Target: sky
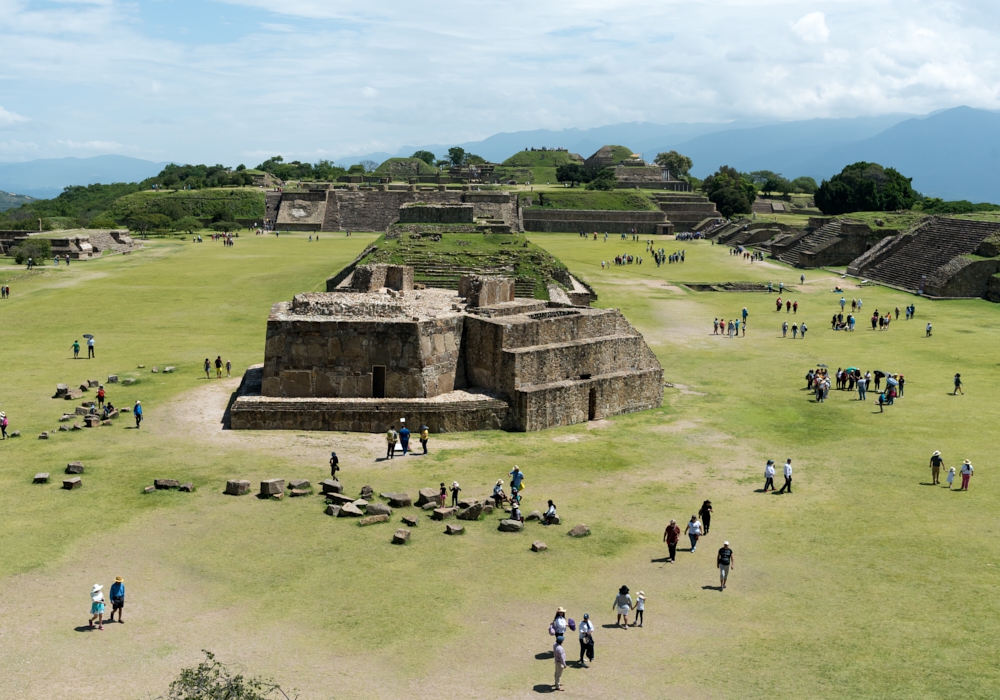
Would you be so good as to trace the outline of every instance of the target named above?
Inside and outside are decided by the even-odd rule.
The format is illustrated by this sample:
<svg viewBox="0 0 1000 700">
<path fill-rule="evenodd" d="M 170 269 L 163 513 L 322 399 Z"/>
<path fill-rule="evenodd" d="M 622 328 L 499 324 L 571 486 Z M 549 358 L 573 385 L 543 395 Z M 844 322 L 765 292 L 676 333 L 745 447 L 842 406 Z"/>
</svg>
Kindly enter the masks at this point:
<svg viewBox="0 0 1000 700">
<path fill-rule="evenodd" d="M 345 2 L 341 0 L 0 0 L 0 162 L 116 153 L 150 160 L 254 165 L 275 154 L 313 162 L 430 143 L 459 143 L 503 132 L 543 128 L 585 128 L 623 122 L 719 122 L 748 119 L 785 120 L 901 113 L 921 114 L 958 105 L 1000 110 L 1000 4 L 993 0 L 829 0 L 596 0 L 412 1 Z"/>
</svg>

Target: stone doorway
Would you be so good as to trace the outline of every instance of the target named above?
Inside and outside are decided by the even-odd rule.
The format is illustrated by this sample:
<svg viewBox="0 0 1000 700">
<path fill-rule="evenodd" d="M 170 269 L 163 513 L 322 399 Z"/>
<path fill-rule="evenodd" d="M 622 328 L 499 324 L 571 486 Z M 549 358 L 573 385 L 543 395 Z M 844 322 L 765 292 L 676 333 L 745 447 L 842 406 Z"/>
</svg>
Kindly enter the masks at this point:
<svg viewBox="0 0 1000 700">
<path fill-rule="evenodd" d="M 385 390 L 386 370 L 386 366 L 372 366 L 372 398 L 385 398 Z"/>
<path fill-rule="evenodd" d="M 597 401 L 596 388 L 591 387 L 589 393 L 588 420 L 592 421 L 597 419 Z"/>
</svg>

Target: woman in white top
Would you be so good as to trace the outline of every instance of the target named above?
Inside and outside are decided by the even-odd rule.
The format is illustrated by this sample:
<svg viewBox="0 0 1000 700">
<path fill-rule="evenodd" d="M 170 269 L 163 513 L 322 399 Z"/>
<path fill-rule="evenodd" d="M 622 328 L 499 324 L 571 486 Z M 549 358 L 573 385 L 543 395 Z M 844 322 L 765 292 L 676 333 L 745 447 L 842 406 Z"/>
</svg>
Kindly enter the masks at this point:
<svg viewBox="0 0 1000 700">
<path fill-rule="evenodd" d="M 98 620 L 98 629 L 103 631 L 103 615 L 105 608 L 104 596 L 102 592 L 103 585 L 95 584 L 92 590 L 91 597 L 92 602 L 91 609 L 91 617 L 89 621 L 89 626 L 93 629 L 95 617 Z"/>
<path fill-rule="evenodd" d="M 628 629 L 628 615 L 633 605 L 629 590 L 627 586 L 624 585 L 620 588 L 619 593 L 616 597 L 612 608 L 617 612 L 617 625 L 621 626 L 623 620 L 625 629 Z"/>
<path fill-rule="evenodd" d="M 961 469 L 962 485 L 960 490 L 964 490 L 967 491 L 969 486 L 969 481 L 974 471 L 971 462 L 967 458 L 964 463 Z"/>
<path fill-rule="evenodd" d="M 691 553 L 695 552 L 698 540 L 703 532 L 702 525 L 698 520 L 696 515 L 692 515 L 690 520 L 685 529 L 685 532 L 689 537 L 691 544 Z"/>
<path fill-rule="evenodd" d="M 558 607 L 555 616 L 550 626 L 550 634 L 557 636 L 565 635 L 566 630 L 568 626 L 568 622 L 566 616 L 566 610 L 562 607 Z"/>
</svg>

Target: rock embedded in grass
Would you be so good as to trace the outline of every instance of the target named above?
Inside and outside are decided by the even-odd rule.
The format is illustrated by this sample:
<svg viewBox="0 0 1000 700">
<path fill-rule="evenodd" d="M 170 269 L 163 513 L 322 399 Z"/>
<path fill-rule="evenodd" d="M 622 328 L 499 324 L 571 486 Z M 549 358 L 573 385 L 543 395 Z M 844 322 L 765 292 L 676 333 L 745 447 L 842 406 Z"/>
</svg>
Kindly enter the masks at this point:
<svg viewBox="0 0 1000 700">
<path fill-rule="evenodd" d="M 431 516 L 433 520 L 441 521 L 455 516 L 458 509 L 453 507 L 434 508 Z"/>
<path fill-rule="evenodd" d="M 37 484 L 42 483 L 49 483 L 49 473 L 42 472 L 42 473 L 36 473 L 33 479 L 33 483 Z"/>
<path fill-rule="evenodd" d="M 452 535 L 457 535 L 464 534 L 464 527 L 460 525 L 449 524 L 446 525 L 445 534 Z"/>
<path fill-rule="evenodd" d="M 66 474 L 80 474 L 84 473 L 84 464 L 80 461 L 75 461 L 67 464 L 65 471 Z"/>
<path fill-rule="evenodd" d="M 416 507 L 422 507 L 429 503 L 434 503 L 436 506 L 440 504 L 439 497 L 439 490 L 432 488 L 421 488 L 418 493 L 418 498 L 416 502 Z"/>
<path fill-rule="evenodd" d="M 159 490 L 170 489 L 176 489 L 180 487 L 180 483 L 179 480 L 169 479 L 154 479 L 154 484 L 155 488 Z"/>
<path fill-rule="evenodd" d="M 410 531 L 405 528 L 401 528 L 396 530 L 394 534 L 392 539 L 392 543 L 395 544 L 403 545 L 408 543 L 410 539 Z"/>
<path fill-rule="evenodd" d="M 65 397 L 69 390 L 68 385 L 64 384 L 57 384 L 55 394 L 52 398 L 60 398 Z"/>
<path fill-rule="evenodd" d="M 576 537 L 582 537 L 590 535 L 590 529 L 587 525 L 583 524 L 579 524 L 571 529 L 568 533 L 569 536 Z"/>
<path fill-rule="evenodd" d="M 97 388 L 101 385 L 100 384 L 99 380 L 95 379 L 88 379 L 87 384 L 89 388 Z"/>
<path fill-rule="evenodd" d="M 260 482 L 260 495 L 265 497 L 279 494 L 284 492 L 285 484 L 285 479 L 268 479 Z"/>
<path fill-rule="evenodd" d="M 374 515 L 362 517 L 358 522 L 359 526 L 365 526 L 389 521 L 389 515 L 379 514 L 378 515 Z"/>
<path fill-rule="evenodd" d="M 79 477 L 71 477 L 63 480 L 63 488 L 67 490 L 72 490 L 77 489 L 82 487 L 82 479 Z"/>
<path fill-rule="evenodd" d="M 336 517 L 338 515 L 341 508 L 339 505 L 335 505 L 329 504 L 324 511 L 327 515 Z"/>
<path fill-rule="evenodd" d="M 547 550 L 547 546 L 544 542 L 540 541 L 534 541 L 531 546 L 531 551 L 535 552 L 539 552 Z"/>
<path fill-rule="evenodd" d="M 288 482 L 289 488 L 298 490 L 307 489 L 311 488 L 311 484 L 309 480 L 299 479 L 293 479 Z"/>
<path fill-rule="evenodd" d="M 461 520 L 472 521 L 478 520 L 483 515 L 483 504 L 475 502 L 457 514 L 457 518 Z"/>
<path fill-rule="evenodd" d="M 107 383 L 111 384 L 118 383 L 119 379 L 117 375 L 109 375 L 107 378 Z"/>
<path fill-rule="evenodd" d="M 542 515 L 540 511 L 535 510 L 531 512 L 525 517 L 525 521 L 539 521 L 542 519 Z"/>
<path fill-rule="evenodd" d="M 504 532 L 522 532 L 524 525 L 518 520 L 506 519 L 500 521 L 498 528 L 499 531 Z"/>
<path fill-rule="evenodd" d="M 342 492 L 342 487 L 339 481 L 334 479 L 327 479 L 320 482 L 321 491 L 325 494 L 335 493 L 338 494 Z"/>
<path fill-rule="evenodd" d="M 288 492 L 290 497 L 302 497 L 307 496 L 311 493 L 309 489 L 302 489 L 290 488 Z"/>
<path fill-rule="evenodd" d="M 419 517 L 414 515 L 415 516 L 404 516 L 401 521 L 406 525 L 410 527 L 415 527 L 418 525 Z"/>
<path fill-rule="evenodd" d="M 352 503 L 347 503 L 342 505 L 336 517 L 362 517 L 364 514 L 362 510 Z"/>
<path fill-rule="evenodd" d="M 192 482 L 187 482 L 179 485 L 179 491 L 184 492 L 193 492 L 194 488 Z"/>
<path fill-rule="evenodd" d="M 392 509 L 387 505 L 379 503 L 369 503 L 365 510 L 367 515 L 386 515 L 387 517 L 392 515 Z"/>
<path fill-rule="evenodd" d="M 149 494 L 149 493 L 153 493 L 157 490 L 155 486 L 146 486 L 144 489 L 144 493 Z"/>
<path fill-rule="evenodd" d="M 439 506 L 439 501 L 436 499 L 433 501 L 425 503 L 421 506 L 422 510 L 429 511 L 436 510 Z"/>
<path fill-rule="evenodd" d="M 412 501 L 410 497 L 407 493 L 389 493 L 384 496 L 388 501 L 388 506 L 395 508 L 408 507 L 412 505 Z"/>
<path fill-rule="evenodd" d="M 349 503 L 353 503 L 354 499 L 341 493 L 334 493 L 330 492 L 325 494 L 327 500 L 336 505 L 344 505 Z"/>
<path fill-rule="evenodd" d="M 225 489 L 225 494 L 239 496 L 248 494 L 250 490 L 250 480 L 228 480 Z"/>
</svg>

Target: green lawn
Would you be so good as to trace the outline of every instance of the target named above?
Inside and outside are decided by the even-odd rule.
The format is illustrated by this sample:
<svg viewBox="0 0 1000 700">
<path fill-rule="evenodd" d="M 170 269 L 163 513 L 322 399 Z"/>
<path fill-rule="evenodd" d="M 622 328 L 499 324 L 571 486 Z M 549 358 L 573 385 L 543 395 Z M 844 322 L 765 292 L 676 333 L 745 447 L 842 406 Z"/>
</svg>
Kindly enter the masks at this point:
<svg viewBox="0 0 1000 700">
<path fill-rule="evenodd" d="M 263 358 L 264 321 L 273 302 L 316 289 L 376 236 L 325 234 L 317 244 L 297 235 L 239 238 L 235 247 L 155 240 L 143 252 L 37 272 L 0 265 L 14 298 L 0 302 L 4 376 L 0 405 L 24 437 L 0 444 L 0 582 L 6 595 L 0 605 L 0 696 L 22 698 L 137 698 L 162 693 L 179 668 L 197 662 L 201 648 L 300 690 L 302 698 L 530 697 L 552 680 L 547 625 L 556 606 L 563 604 L 577 621 L 588 611 L 597 625 L 597 660 L 590 670 L 570 668 L 563 681 L 579 697 L 690 698 L 995 698 L 1000 690 L 997 661 L 998 487 L 987 437 L 997 419 L 999 307 L 982 301 L 930 302 L 891 290 L 847 287 L 846 297 L 863 297 L 865 313 L 916 302 L 916 321 L 896 321 L 888 332 L 830 332 L 841 280 L 825 272 L 797 270 L 744 261 L 709 243 L 664 241 L 656 246 L 687 251 L 684 264 L 599 268 L 620 252 L 643 255 L 643 243 L 548 233 L 529 236 L 599 291 L 599 306 L 619 307 L 654 347 L 669 383 L 663 408 L 595 424 L 529 434 L 485 433 L 432 436 L 430 456 L 383 462 L 379 436 L 286 432 L 240 433 L 218 429 L 223 409 L 238 380 L 204 380 L 200 362 L 220 354 L 239 371 Z M 406 548 L 388 544 L 395 524 L 366 527 L 325 516 L 319 496 L 274 502 L 221 495 L 226 478 L 323 478 L 330 448 L 341 454 L 346 490 L 409 491 L 458 479 L 466 495 L 481 496 L 516 463 L 525 470 L 527 511 L 555 499 L 566 525 L 506 535 L 487 517 L 456 538 L 423 517 Z M 36 440 L 72 402 L 50 399 L 56 385 L 114 374 L 141 378 L 135 387 L 110 387 L 110 399 L 122 406 L 141 398 L 148 418 L 139 432 L 117 425 Z M 835 390 L 827 404 L 814 404 L 803 388 L 806 369 L 819 363 L 903 372 L 907 395 L 883 414 Z M 94 633 L 74 631 L 86 621 L 90 586 L 121 574 L 130 588 L 125 624 Z M 670 517 L 683 524 L 707 497 L 716 506 L 712 530 L 694 555 L 682 550 L 673 566 L 663 562 L 662 530 Z M 793 285 L 798 315 L 775 314 L 772 295 L 686 292 L 676 282 L 771 281 Z M 967 457 L 978 467 L 968 494 L 928 486 L 927 459 L 936 448 L 956 467 Z M 611 601 L 622 582 L 648 595 L 644 629 L 612 630 Z M 795 460 L 794 495 L 759 494 L 766 458 Z M 71 492 L 30 484 L 33 473 L 47 470 L 58 480 L 66 461 L 84 460 L 83 489 Z M 739 340 L 711 336 L 712 318 L 735 316 L 746 306 L 751 332 Z M 726 538 L 737 554 L 729 589 L 718 592 L 713 553 Z M 195 481 L 196 493 L 141 493 L 157 476 Z M 96 335 L 98 359 L 73 361 L 69 344 L 86 332 Z M 781 339 L 780 322 L 808 322 L 806 340 Z M 949 395 L 954 372 L 966 379 L 967 396 Z M 590 524 L 590 538 L 567 538 L 569 525 Z M 548 543 L 547 553 L 528 551 L 535 538 Z M 151 374 L 170 363 L 176 374 Z"/>
</svg>

